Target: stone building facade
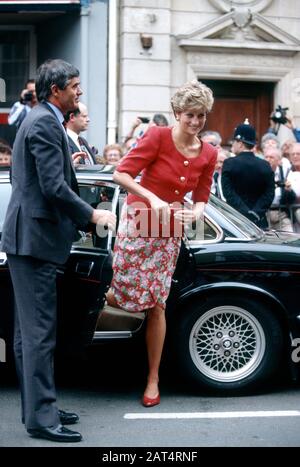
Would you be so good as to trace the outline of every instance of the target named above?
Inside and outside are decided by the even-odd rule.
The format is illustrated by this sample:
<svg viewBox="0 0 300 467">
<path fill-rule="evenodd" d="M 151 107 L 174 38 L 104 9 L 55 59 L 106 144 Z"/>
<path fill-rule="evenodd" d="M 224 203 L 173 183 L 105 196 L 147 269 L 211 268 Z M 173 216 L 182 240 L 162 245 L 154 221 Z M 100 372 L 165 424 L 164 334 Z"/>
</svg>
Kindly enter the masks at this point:
<svg viewBox="0 0 300 467">
<path fill-rule="evenodd" d="M 34 76 L 37 66 L 49 57 L 60 57 L 75 64 L 80 70 L 84 94 L 82 100 L 88 105 L 91 121 L 87 137 L 101 151 L 106 142 L 122 141 L 137 116 L 152 117 L 154 113 L 162 113 L 173 123 L 169 100 L 176 88 L 187 80 L 194 78 L 204 81 L 213 89 L 216 99 L 213 111 L 206 126 L 221 132 L 225 143 L 229 141 L 233 128 L 246 117 L 256 125 L 259 137 L 267 130 L 270 112 L 279 104 L 289 108 L 289 112 L 300 127 L 300 15 L 297 0 L 49 0 L 0 0 L 0 77 L 6 81 L 6 102 L 0 102 L 0 136 L 12 142 L 16 131 L 6 123 L 10 105 L 17 99 L 26 79 Z M 279 133 L 281 140 L 292 136 L 285 126 L 281 126 Z"/>
<path fill-rule="evenodd" d="M 6 81 L 6 96 L 4 101 L 0 101 L 0 138 L 6 138 L 12 145 L 15 135 L 15 128 L 7 124 L 7 119 L 10 108 L 19 97 L 24 85 L 28 78 L 35 78 L 37 67 L 45 60 L 51 58 L 61 58 L 75 65 L 80 70 L 83 93 L 82 100 L 88 106 L 91 122 L 87 136 L 90 141 L 101 150 L 106 143 L 108 120 L 107 116 L 108 86 L 108 35 L 110 27 L 109 8 L 116 0 L 0 0 L 0 78 Z"/>
<path fill-rule="evenodd" d="M 163 113 L 172 122 L 172 115 L 169 102 L 173 91 L 185 81 L 195 78 L 208 83 L 216 91 L 217 105 L 212 121 L 215 130 L 224 130 L 227 140 L 230 131 L 244 117 L 250 117 L 258 129 L 259 137 L 267 129 L 269 112 L 278 104 L 289 108 L 289 114 L 295 118 L 296 123 L 300 126 L 300 15 L 297 3 L 293 0 L 242 0 L 236 1 L 222 0 L 139 0 L 120 0 L 120 45 L 119 96 L 119 139 L 125 135 L 136 116 L 151 116 L 156 112 Z M 278 135 L 283 139 L 291 136 L 287 127 L 281 127 Z"/>
</svg>

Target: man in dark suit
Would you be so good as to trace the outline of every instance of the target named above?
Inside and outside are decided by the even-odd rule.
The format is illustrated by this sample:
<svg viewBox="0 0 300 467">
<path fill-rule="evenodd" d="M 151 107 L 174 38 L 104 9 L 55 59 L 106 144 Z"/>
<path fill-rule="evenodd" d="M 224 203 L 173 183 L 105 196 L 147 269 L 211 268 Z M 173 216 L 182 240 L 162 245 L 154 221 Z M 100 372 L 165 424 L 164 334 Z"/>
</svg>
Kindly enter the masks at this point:
<svg viewBox="0 0 300 467">
<path fill-rule="evenodd" d="M 64 127 L 64 115 L 68 110 L 76 108 L 81 93 L 78 69 L 61 60 L 49 60 L 40 66 L 37 73 L 36 90 L 39 103 L 28 115 L 20 127 L 15 141 L 12 158 L 12 193 L 2 233 L 2 250 L 6 252 L 14 290 L 15 302 L 15 317 L 14 348 L 17 371 L 21 387 L 22 419 L 28 432 L 31 436 L 64 442 L 74 442 L 82 440 L 80 433 L 69 430 L 63 425 L 78 422 L 78 415 L 58 410 L 56 406 L 56 395 L 53 372 L 53 356 L 56 343 L 56 267 L 67 260 L 76 231 L 76 226 L 83 228 L 90 222 L 107 226 L 112 229 L 115 227 L 115 216 L 110 211 L 94 209 L 79 198 L 75 174 L 69 152 L 67 137 Z"/>
<path fill-rule="evenodd" d="M 237 210 L 247 217 L 257 225 L 262 228 L 268 228 L 266 213 L 272 203 L 274 196 L 274 176 L 270 166 L 267 162 L 255 156 L 252 150 L 256 143 L 256 133 L 254 127 L 247 122 L 238 126 L 235 130 L 233 139 L 232 150 L 236 157 L 229 158 L 224 161 L 222 172 L 222 189 L 227 202 Z"/>
<path fill-rule="evenodd" d="M 89 165 L 93 165 L 97 163 L 92 149 L 89 145 L 86 139 L 81 136 L 80 133 L 87 130 L 90 121 L 87 108 L 83 103 L 79 102 L 78 104 L 78 108 L 72 111 L 68 112 L 65 116 L 67 131 L 69 142 L 70 150 L 74 163 Z"/>
</svg>

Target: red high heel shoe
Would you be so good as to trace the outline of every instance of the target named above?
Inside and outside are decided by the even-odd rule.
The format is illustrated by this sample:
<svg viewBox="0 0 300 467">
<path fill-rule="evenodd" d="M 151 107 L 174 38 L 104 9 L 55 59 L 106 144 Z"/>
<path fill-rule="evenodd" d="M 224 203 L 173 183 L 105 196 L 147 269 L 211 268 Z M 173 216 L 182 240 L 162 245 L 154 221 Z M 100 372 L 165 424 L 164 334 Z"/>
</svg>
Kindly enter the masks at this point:
<svg viewBox="0 0 300 467">
<path fill-rule="evenodd" d="M 150 398 L 144 395 L 142 401 L 142 405 L 145 407 L 152 407 L 159 404 L 160 402 L 160 395 L 158 392 L 158 395 L 154 398 Z"/>
</svg>

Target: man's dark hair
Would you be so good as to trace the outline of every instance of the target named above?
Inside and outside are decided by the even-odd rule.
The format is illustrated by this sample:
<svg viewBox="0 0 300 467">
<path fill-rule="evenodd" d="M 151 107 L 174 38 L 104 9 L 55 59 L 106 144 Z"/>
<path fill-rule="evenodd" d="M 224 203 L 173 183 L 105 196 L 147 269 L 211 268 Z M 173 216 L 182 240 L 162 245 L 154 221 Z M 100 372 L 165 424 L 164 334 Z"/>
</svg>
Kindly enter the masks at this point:
<svg viewBox="0 0 300 467">
<path fill-rule="evenodd" d="M 27 88 L 27 85 L 30 84 L 34 84 L 35 83 L 35 79 L 28 79 L 25 84 L 25 88 Z"/>
<path fill-rule="evenodd" d="M 66 121 L 67 123 L 70 119 L 71 114 L 75 114 L 73 115 L 76 116 L 80 114 L 80 111 L 79 106 L 78 108 L 67 112 L 64 116 L 65 123 Z"/>
<path fill-rule="evenodd" d="M 71 79 L 79 76 L 79 70 L 71 64 L 60 59 L 51 59 L 44 62 L 37 70 L 36 89 L 37 98 L 39 102 L 46 100 L 52 94 L 51 86 L 55 84 L 61 90 L 65 89 Z"/>
<path fill-rule="evenodd" d="M 251 145 L 244 142 L 243 143 L 246 149 L 250 150 L 254 148 L 255 145 Z"/>
<path fill-rule="evenodd" d="M 154 123 L 158 126 L 168 126 L 168 121 L 166 117 L 162 114 L 156 113 L 158 114 L 154 114 L 153 119 L 152 119 Z"/>
<path fill-rule="evenodd" d="M 2 143 L 0 140 L 0 154 L 4 154 L 11 155 L 12 151 L 11 147 L 7 144 L 7 145 Z"/>
</svg>

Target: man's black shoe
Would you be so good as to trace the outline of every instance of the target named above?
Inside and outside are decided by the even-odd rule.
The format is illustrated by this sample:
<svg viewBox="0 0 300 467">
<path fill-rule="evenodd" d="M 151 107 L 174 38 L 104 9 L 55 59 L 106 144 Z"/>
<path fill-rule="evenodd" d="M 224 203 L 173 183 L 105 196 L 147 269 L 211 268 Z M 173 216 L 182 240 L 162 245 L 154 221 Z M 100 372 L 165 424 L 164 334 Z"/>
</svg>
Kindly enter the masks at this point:
<svg viewBox="0 0 300 467">
<path fill-rule="evenodd" d="M 67 412 L 63 410 L 58 410 L 58 415 L 60 419 L 61 424 L 64 425 L 69 425 L 77 423 L 79 420 L 79 416 L 75 413 Z M 26 423 L 25 422 L 23 416 L 22 419 L 22 424 Z"/>
<path fill-rule="evenodd" d="M 46 439 L 51 441 L 60 442 L 72 442 L 70 443 L 78 442 L 82 440 L 82 435 L 78 432 L 72 431 L 59 424 L 57 427 L 45 427 L 34 429 L 27 429 L 28 433 L 33 437 Z"/>
<path fill-rule="evenodd" d="M 79 420 L 79 416 L 75 413 L 67 412 L 62 410 L 58 410 L 58 414 L 62 425 L 69 425 L 77 423 Z"/>
</svg>

